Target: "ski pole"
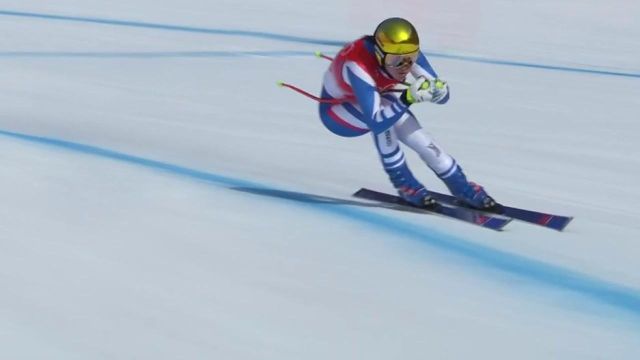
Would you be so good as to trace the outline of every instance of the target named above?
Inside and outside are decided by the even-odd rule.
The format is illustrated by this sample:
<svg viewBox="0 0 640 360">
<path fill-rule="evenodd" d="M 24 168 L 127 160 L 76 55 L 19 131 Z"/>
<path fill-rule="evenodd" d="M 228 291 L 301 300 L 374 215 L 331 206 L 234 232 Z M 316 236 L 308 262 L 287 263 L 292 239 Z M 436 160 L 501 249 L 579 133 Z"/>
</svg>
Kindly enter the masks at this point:
<svg viewBox="0 0 640 360">
<path fill-rule="evenodd" d="M 322 53 L 323 52 L 317 51 L 316 50 L 315 54 L 317 57 L 327 59 L 325 60 L 333 61 L 333 58 Z"/>
<path fill-rule="evenodd" d="M 281 81 L 277 81 L 277 85 L 281 87 L 286 87 L 295 91 L 305 96 L 321 103 L 336 104 L 340 104 L 346 102 L 346 99 L 328 98 L 321 98 L 314 95 L 293 85 Z"/>
</svg>

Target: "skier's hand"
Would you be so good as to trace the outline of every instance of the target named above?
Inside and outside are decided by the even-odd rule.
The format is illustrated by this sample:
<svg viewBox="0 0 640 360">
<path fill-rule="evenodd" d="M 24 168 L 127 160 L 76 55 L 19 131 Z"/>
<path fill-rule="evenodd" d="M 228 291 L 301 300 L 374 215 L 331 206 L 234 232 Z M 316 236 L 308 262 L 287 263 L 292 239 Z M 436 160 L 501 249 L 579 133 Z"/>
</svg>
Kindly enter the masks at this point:
<svg viewBox="0 0 640 360">
<path fill-rule="evenodd" d="M 426 77 L 419 77 L 408 89 L 403 92 L 402 99 L 409 105 L 415 103 L 427 101 L 440 104 L 445 103 L 448 99 L 449 90 L 447 83 L 439 79 L 428 80 Z"/>
<path fill-rule="evenodd" d="M 431 93 L 432 91 L 432 97 L 431 102 L 438 104 L 443 104 L 447 102 L 449 98 L 449 88 L 448 84 L 444 81 L 439 79 L 434 79 L 436 80 L 431 81 L 432 88 Z"/>
<path fill-rule="evenodd" d="M 433 97 L 430 91 L 431 84 L 429 80 L 424 77 L 419 77 L 411 84 L 409 88 L 404 91 L 401 97 L 408 105 L 412 104 L 426 101 L 430 101 Z"/>
</svg>

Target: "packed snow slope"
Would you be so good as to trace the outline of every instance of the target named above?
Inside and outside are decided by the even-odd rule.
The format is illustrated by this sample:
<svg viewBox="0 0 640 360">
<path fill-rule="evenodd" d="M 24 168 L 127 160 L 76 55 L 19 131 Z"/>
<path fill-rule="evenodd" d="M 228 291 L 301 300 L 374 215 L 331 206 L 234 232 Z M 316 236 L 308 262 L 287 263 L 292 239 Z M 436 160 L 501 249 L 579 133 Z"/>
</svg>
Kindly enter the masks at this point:
<svg viewBox="0 0 640 360">
<path fill-rule="evenodd" d="M 638 116 L 640 112 L 640 3 L 633 1 L 407 1 L 392 4 L 380 1 L 205 1 L 199 0 L 73 1 L 2 0 L 0 6 L 0 150 L 0 198 L 0 359 L 396 359 L 401 358 L 636 359 L 640 354 L 640 214 Z M 469 176 L 506 204 L 575 216 L 564 233 L 513 221 L 503 232 L 494 232 L 436 216 L 397 211 L 349 197 L 360 186 L 392 192 L 369 137 L 342 139 L 324 129 L 317 117 L 317 103 L 274 85 L 282 79 L 317 93 L 328 62 L 313 56 L 315 49 L 334 54 L 342 43 L 372 31 L 379 20 L 400 15 L 415 23 L 434 68 L 451 85 L 452 99 L 445 107 L 419 103 L 412 108 L 427 131 L 462 164 Z M 413 153 L 407 155 L 414 173 L 431 189 L 446 190 Z"/>
</svg>

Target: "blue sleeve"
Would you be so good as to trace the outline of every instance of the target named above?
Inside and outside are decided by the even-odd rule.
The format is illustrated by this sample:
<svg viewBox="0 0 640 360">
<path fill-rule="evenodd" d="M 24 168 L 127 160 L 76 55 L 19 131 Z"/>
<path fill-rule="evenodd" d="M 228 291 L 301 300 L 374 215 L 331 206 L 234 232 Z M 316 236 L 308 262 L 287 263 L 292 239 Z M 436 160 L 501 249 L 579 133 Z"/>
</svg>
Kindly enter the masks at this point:
<svg viewBox="0 0 640 360">
<path fill-rule="evenodd" d="M 362 110 L 362 120 L 374 134 L 379 134 L 384 132 L 396 123 L 406 112 L 409 107 L 397 98 L 387 105 L 381 105 L 381 99 L 380 95 L 374 86 L 360 77 L 347 66 L 347 79 L 353 89 L 355 97 Z"/>
<path fill-rule="evenodd" d="M 439 77 L 431 65 L 428 61 L 425 55 L 421 51 L 416 62 L 416 63 L 412 69 L 412 75 L 415 77 L 430 75 L 428 77 L 434 78 L 434 79 Z M 450 97 L 450 90 L 447 84 L 447 93 L 445 97 L 439 101 L 435 103 L 440 105 L 447 103 Z"/>
<path fill-rule="evenodd" d="M 431 76 L 433 78 L 438 78 L 437 74 L 431 65 L 428 61 L 425 55 L 421 52 L 420 52 L 417 59 L 416 64 L 417 68 L 418 67 L 417 71 L 420 72 L 425 72 Z"/>
</svg>

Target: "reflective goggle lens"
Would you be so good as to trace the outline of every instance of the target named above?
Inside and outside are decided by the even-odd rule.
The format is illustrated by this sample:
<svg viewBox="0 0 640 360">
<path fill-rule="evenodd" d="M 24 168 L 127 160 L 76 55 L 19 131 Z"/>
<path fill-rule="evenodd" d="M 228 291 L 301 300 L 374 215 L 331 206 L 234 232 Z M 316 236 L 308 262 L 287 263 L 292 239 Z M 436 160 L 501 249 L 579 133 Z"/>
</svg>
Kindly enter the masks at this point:
<svg viewBox="0 0 640 360">
<path fill-rule="evenodd" d="M 418 56 L 418 52 L 407 54 L 386 54 L 384 61 L 386 66 L 394 68 L 399 68 L 413 65 L 416 61 Z"/>
</svg>

